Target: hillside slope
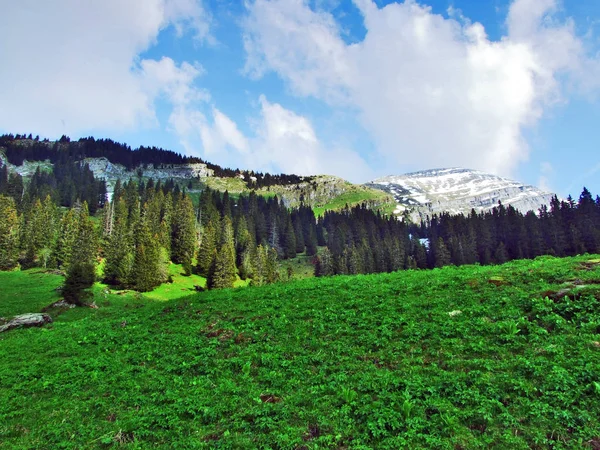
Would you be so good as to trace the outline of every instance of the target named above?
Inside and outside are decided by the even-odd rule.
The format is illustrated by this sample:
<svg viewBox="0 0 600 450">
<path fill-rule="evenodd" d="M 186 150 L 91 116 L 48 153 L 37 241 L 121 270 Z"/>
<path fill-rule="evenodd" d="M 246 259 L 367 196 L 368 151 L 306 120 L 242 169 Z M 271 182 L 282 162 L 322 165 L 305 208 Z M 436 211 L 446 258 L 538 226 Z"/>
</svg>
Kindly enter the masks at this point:
<svg viewBox="0 0 600 450">
<path fill-rule="evenodd" d="M 254 189 L 259 195 L 268 196 L 278 195 L 288 207 L 298 207 L 302 202 L 315 209 L 316 215 L 322 215 L 324 211 L 341 209 L 347 205 L 351 207 L 363 203 L 370 208 L 391 212 L 393 208 L 393 197 L 379 190 L 364 186 L 356 185 L 335 176 L 321 175 L 306 177 L 284 175 L 283 179 L 289 178 L 299 181 L 285 183 L 253 186 L 252 180 L 264 181 L 270 174 L 256 174 L 242 170 L 223 169 L 207 162 L 166 163 L 144 162 L 127 167 L 109 157 L 81 157 L 82 163 L 88 164 L 95 178 L 106 181 L 109 200 L 118 179 L 122 182 L 152 179 L 156 181 L 172 179 L 192 193 L 197 193 L 205 186 L 218 191 L 227 191 L 232 194 L 248 193 Z M 74 142 L 37 141 L 30 139 L 11 140 L 13 157 L 16 148 L 35 158 L 36 151 L 45 158 L 47 152 L 53 153 L 68 152 L 84 156 L 86 152 L 81 148 L 87 145 L 95 145 L 91 139 Z M 6 156 L 6 147 L 0 146 L 0 165 L 7 165 L 10 171 L 18 173 L 26 179 L 32 176 L 38 167 L 45 171 L 52 170 L 53 164 L 47 159 L 18 160 L 18 164 L 11 164 Z M 123 144 L 119 144 L 110 142 L 111 156 L 116 159 L 115 154 L 128 153 L 130 157 L 120 159 L 128 160 L 132 159 L 143 160 L 137 149 L 133 151 Z M 167 159 L 177 158 L 186 159 L 180 155 L 159 149 L 153 149 L 152 158 L 156 159 L 163 153 Z M 103 147 L 99 144 L 100 149 L 95 152 L 103 152 Z"/>
<path fill-rule="evenodd" d="M 496 266 L 467 266 L 379 275 L 315 279 L 266 287 L 207 292 L 173 302 L 153 302 L 141 296 L 100 295 L 97 301 L 98 309 L 78 308 L 56 316 L 54 324 L 40 329 L 15 330 L 0 335 L 0 445 L 6 449 L 37 448 L 291 448 L 363 449 L 434 448 L 592 448 L 600 442 L 600 348 L 598 336 L 600 319 L 600 258 L 587 255 L 562 259 L 548 257 Z M 5 283 L 12 273 L 3 273 Z"/>
</svg>

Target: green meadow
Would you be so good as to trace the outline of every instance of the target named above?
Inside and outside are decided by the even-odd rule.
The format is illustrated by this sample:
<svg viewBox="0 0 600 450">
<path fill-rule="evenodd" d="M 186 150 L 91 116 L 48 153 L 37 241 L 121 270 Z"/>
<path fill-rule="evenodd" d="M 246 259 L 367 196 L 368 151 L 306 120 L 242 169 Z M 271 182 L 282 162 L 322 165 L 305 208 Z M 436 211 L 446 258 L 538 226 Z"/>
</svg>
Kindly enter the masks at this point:
<svg viewBox="0 0 600 450">
<path fill-rule="evenodd" d="M 563 259 L 548 257 L 510 262 L 499 266 L 466 266 L 385 274 L 302 279 L 268 286 L 199 292 L 192 289 L 203 280 L 188 279 L 146 294 L 94 287 L 95 308 L 48 309 L 55 322 L 42 328 L 16 329 L 0 334 L 0 449 L 418 449 L 545 449 L 600 448 L 600 257 L 587 255 Z M 33 270 L 0 273 L 0 316 L 39 311 L 60 298 L 61 276 Z M 171 275 L 180 277 L 177 266 Z"/>
</svg>

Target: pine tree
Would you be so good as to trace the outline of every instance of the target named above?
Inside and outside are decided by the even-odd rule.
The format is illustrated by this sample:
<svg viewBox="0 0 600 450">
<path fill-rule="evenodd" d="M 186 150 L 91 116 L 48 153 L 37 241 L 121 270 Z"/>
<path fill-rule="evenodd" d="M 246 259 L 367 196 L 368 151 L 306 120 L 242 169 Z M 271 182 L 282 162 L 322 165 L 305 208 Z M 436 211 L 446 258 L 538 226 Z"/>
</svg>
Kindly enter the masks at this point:
<svg viewBox="0 0 600 450">
<path fill-rule="evenodd" d="M 443 238 L 439 237 L 435 245 L 434 249 L 435 253 L 434 252 L 435 258 L 435 267 L 443 267 L 447 265 L 451 264 L 451 257 L 449 252 L 445 244 Z"/>
<path fill-rule="evenodd" d="M 142 215 L 135 237 L 135 254 L 132 271 L 131 283 L 137 291 L 146 292 L 151 290 L 162 283 L 165 271 L 161 270 L 161 266 L 164 262 L 161 253 L 159 243 L 157 237 L 151 234 L 147 215 L 145 210 Z"/>
<path fill-rule="evenodd" d="M 504 243 L 501 241 L 498 245 L 494 253 L 494 259 L 495 263 L 499 264 L 503 264 L 509 260 L 509 256 Z"/>
<path fill-rule="evenodd" d="M 333 258 L 328 248 L 325 248 L 320 256 L 317 257 L 317 262 L 315 268 L 315 276 L 329 276 L 334 274 L 333 262 Z"/>
<path fill-rule="evenodd" d="M 71 256 L 63 289 L 63 295 L 66 302 L 77 305 L 82 305 L 89 294 L 86 290 L 92 287 L 95 280 L 95 276 L 97 252 L 97 241 L 93 223 L 89 216 L 88 207 L 87 202 L 84 202 L 79 211 L 77 232 L 71 252 Z"/>
<path fill-rule="evenodd" d="M 279 280 L 278 259 L 278 255 L 277 251 L 273 248 L 267 248 L 265 263 L 265 273 L 266 277 L 265 282 L 268 284 L 274 283 Z"/>
<path fill-rule="evenodd" d="M 204 229 L 201 235 L 201 241 L 197 259 L 196 272 L 203 277 L 208 277 L 214 262 L 217 246 L 216 231 L 212 222 L 205 223 Z"/>
<path fill-rule="evenodd" d="M 305 246 L 305 241 L 300 217 L 296 215 L 293 221 L 294 230 L 296 245 L 295 253 L 303 253 L 305 250 L 306 244 Z"/>
<path fill-rule="evenodd" d="M 0 195 L 0 270 L 9 270 L 14 268 L 17 264 L 19 249 L 18 241 L 19 233 L 19 221 L 15 200 L 11 197 Z"/>
<path fill-rule="evenodd" d="M 222 233 L 221 242 L 216 257 L 214 265 L 214 270 L 210 273 L 207 281 L 209 288 L 226 288 L 233 287 L 236 277 L 234 235 L 230 217 L 225 215 L 222 220 Z"/>
<path fill-rule="evenodd" d="M 113 218 L 112 232 L 108 238 L 105 251 L 104 281 L 108 284 L 115 285 L 126 285 L 130 277 L 134 256 L 133 237 L 128 228 L 127 223 L 127 206 L 123 198 L 119 198 L 116 204 L 110 204 L 114 211 Z"/>
<path fill-rule="evenodd" d="M 296 256 L 296 237 L 291 219 L 290 219 L 288 215 L 284 236 L 284 259 L 293 258 Z"/>
<path fill-rule="evenodd" d="M 62 270 L 66 270 L 71 259 L 71 256 L 74 243 L 77 236 L 78 224 L 76 210 L 72 208 L 65 213 L 63 215 L 60 221 L 58 235 L 51 257 L 54 265 Z"/>
<path fill-rule="evenodd" d="M 186 275 L 191 275 L 192 262 L 197 244 L 196 227 L 196 217 L 190 196 L 184 195 L 177 203 L 174 210 L 174 216 L 172 222 L 172 234 L 171 257 L 174 263 L 182 264 Z"/>
</svg>

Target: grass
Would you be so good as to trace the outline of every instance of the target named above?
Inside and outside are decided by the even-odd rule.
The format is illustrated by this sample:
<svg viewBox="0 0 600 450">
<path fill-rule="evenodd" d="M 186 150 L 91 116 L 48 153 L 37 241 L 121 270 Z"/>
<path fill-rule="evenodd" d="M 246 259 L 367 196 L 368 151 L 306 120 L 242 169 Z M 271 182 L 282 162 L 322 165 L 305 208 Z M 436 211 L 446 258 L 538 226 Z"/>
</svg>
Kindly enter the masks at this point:
<svg viewBox="0 0 600 450">
<path fill-rule="evenodd" d="M 164 301 L 176 299 L 190 294 L 196 291 L 196 286 L 206 287 L 206 278 L 193 274 L 185 277 L 182 265 L 170 263 L 169 268 L 169 275 L 172 277 L 173 283 L 164 283 L 152 291 L 144 294 L 145 297 L 155 300 Z"/>
<path fill-rule="evenodd" d="M 40 269 L 35 269 L 27 271 L 0 272 L 0 317 L 9 317 L 15 315 L 31 312 L 38 312 L 43 308 L 48 306 L 60 300 L 60 294 L 56 289 L 63 284 L 63 277 Z"/>
<path fill-rule="evenodd" d="M 373 189 L 366 188 L 359 186 L 351 186 L 350 190 L 340 195 L 335 197 L 325 204 L 318 205 L 313 208 L 316 217 L 322 216 L 326 211 L 333 210 L 342 210 L 347 204 L 350 208 L 365 202 L 372 202 L 381 203 L 380 207 L 384 207 L 389 204 L 389 194 L 382 191 L 377 191 Z"/>
<path fill-rule="evenodd" d="M 291 280 L 298 280 L 314 277 L 314 266 L 312 262 L 315 256 L 308 256 L 304 253 L 299 253 L 294 259 L 280 260 L 280 278 L 284 280 L 289 280 L 289 270 L 292 273 Z"/>
<path fill-rule="evenodd" d="M 98 309 L 79 308 L 56 315 L 54 323 L 43 328 L 13 330 L 0 336 L 0 448 L 104 449 L 108 448 L 363 449 L 435 448 L 444 449 L 545 449 L 596 448 L 600 441 L 600 268 L 595 255 L 561 259 L 547 257 L 487 267 L 468 266 L 364 276 L 311 279 L 262 287 L 205 292 L 173 301 L 155 301 L 142 295 L 108 293 L 97 298 Z M 3 274 L 4 286 L 19 282 L 20 273 Z M 5 305 L 10 291 L 1 290 L 0 304 Z"/>
</svg>

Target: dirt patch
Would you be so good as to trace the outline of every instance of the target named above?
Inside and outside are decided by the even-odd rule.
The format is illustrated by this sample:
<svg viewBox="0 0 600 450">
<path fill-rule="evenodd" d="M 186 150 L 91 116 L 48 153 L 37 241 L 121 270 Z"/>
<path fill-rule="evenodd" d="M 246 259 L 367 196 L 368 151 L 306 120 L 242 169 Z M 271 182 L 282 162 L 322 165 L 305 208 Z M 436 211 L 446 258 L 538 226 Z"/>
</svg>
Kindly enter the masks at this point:
<svg viewBox="0 0 600 450">
<path fill-rule="evenodd" d="M 206 337 L 211 338 L 217 338 L 222 342 L 231 339 L 235 334 L 233 330 L 218 328 L 220 329 L 215 329 L 207 331 L 206 333 Z"/>
<path fill-rule="evenodd" d="M 309 424 L 308 426 L 308 430 L 304 433 L 302 438 L 304 441 L 308 441 L 317 438 L 322 435 L 321 434 L 321 430 L 318 424 Z"/>
<path fill-rule="evenodd" d="M 497 276 L 495 277 L 491 277 L 488 281 L 489 284 L 492 284 L 496 286 L 500 286 L 508 284 L 508 283 L 503 277 Z"/>
<path fill-rule="evenodd" d="M 600 437 L 595 437 L 593 438 L 587 442 L 587 444 L 591 449 L 596 450 L 600 450 Z"/>
<path fill-rule="evenodd" d="M 577 268 L 579 270 L 585 270 L 589 271 L 591 270 L 595 270 L 600 267 L 600 259 L 593 259 L 580 263 Z"/>
<path fill-rule="evenodd" d="M 260 398 L 263 403 L 278 403 L 282 401 L 281 398 L 271 394 L 262 394 L 261 393 Z"/>
</svg>

